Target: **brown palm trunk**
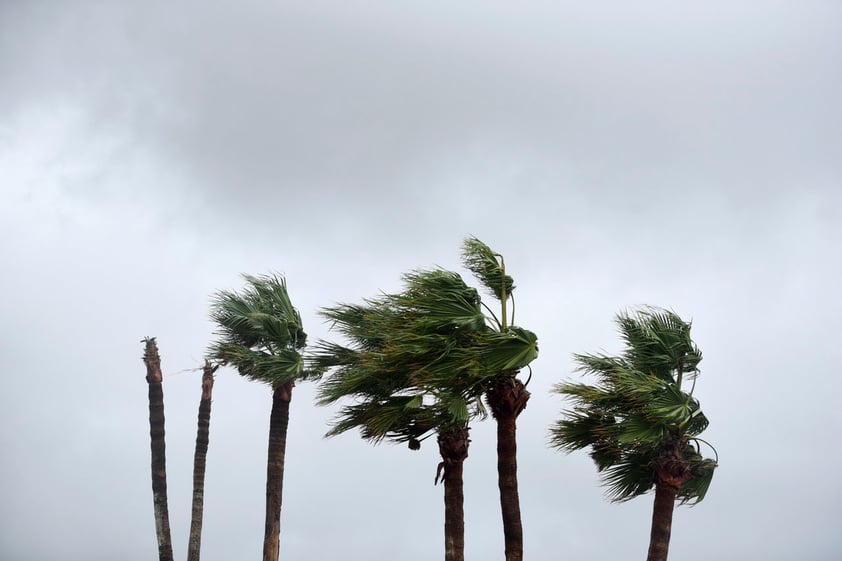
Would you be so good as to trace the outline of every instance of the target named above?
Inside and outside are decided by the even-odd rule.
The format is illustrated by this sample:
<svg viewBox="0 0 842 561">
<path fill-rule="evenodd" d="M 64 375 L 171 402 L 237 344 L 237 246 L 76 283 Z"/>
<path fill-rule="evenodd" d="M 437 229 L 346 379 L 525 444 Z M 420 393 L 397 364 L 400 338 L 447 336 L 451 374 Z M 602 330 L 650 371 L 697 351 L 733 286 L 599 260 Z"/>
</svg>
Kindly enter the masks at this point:
<svg viewBox="0 0 842 561">
<path fill-rule="evenodd" d="M 445 561 L 464 561 L 464 523 L 463 464 L 468 455 L 469 438 L 467 426 L 459 426 L 441 432 L 438 437 L 439 450 L 442 458 L 439 470 L 443 469 L 445 516 Z"/>
<path fill-rule="evenodd" d="M 146 379 L 148 383 L 149 413 L 151 449 L 151 472 L 155 523 L 160 561 L 172 561 L 173 557 L 168 510 L 165 453 L 165 425 L 161 363 L 155 337 L 147 337 L 142 341 L 145 343 L 144 360 L 147 372 Z"/>
<path fill-rule="evenodd" d="M 498 487 L 499 489 L 503 524 L 506 561 L 523 561 L 523 534 L 519 500 L 517 469 L 516 419 L 525 407 L 530 395 L 521 381 L 515 377 L 517 372 L 500 375 L 494 385 L 487 393 L 487 401 L 497 424 Z"/>
<path fill-rule="evenodd" d="M 265 531 L 263 553 L 263 561 L 277 561 L 279 556 L 280 520 L 282 497 L 286 436 L 289 418 L 289 411 L 293 382 L 279 385 L 274 390 L 270 422 L 267 469 Z"/>
<path fill-rule="evenodd" d="M 658 483 L 656 488 L 649 547 L 647 561 L 667 561 L 671 530 L 671 526 L 677 490 L 673 485 Z"/>
<path fill-rule="evenodd" d="M 211 399 L 214 379 L 213 375 L 217 367 L 206 361 L 203 370 L 202 391 L 198 415 L 198 423 L 196 443 L 194 458 L 193 481 L 193 493 L 191 523 L 188 545 L 187 561 L 200 561 L 201 538 L 203 515 L 204 485 L 207 453 L 209 442 L 209 427 L 211 411 Z"/>
<path fill-rule="evenodd" d="M 653 463 L 656 489 L 647 561 L 667 561 L 674 505 L 678 490 L 690 478 L 691 474 L 689 467 L 683 456 L 683 451 L 687 443 L 686 439 L 678 436 L 671 436 L 664 445 L 660 455 Z"/>
</svg>

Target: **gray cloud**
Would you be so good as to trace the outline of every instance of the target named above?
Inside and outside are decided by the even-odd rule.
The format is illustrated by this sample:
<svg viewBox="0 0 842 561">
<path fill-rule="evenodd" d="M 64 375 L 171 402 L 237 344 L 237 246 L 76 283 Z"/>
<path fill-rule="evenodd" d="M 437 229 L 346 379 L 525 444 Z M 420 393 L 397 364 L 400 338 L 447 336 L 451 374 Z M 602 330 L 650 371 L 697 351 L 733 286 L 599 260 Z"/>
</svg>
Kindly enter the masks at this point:
<svg viewBox="0 0 842 561">
<path fill-rule="evenodd" d="M 529 407 L 520 420 L 520 471 L 528 558 L 600 559 L 644 551 L 651 505 L 645 498 L 619 507 L 603 502 L 595 470 L 584 453 L 564 456 L 545 449 L 546 428 L 564 404 L 547 393 L 552 384 L 571 375 L 570 353 L 619 347 L 610 317 L 623 307 L 649 303 L 670 306 L 692 319 L 705 358 L 698 389 L 723 464 L 703 505 L 676 511 L 672 551 L 675 558 L 832 558 L 842 550 L 834 523 L 841 517 L 842 486 L 815 475 L 840 460 L 833 446 L 842 424 L 832 398 L 841 388 L 831 366 L 838 363 L 840 232 L 840 8 L 825 2 L 716 3 L 689 8 L 658 1 L 608 9 L 547 2 L 522 6 L 499 2 L 400 4 L 250 1 L 235 5 L 11 2 L 0 4 L 0 258 L 3 262 L 5 390 L 0 395 L 1 556 L 16 559 L 138 559 L 154 555 L 141 336 L 158 335 L 164 362 L 172 521 L 177 556 L 185 547 L 200 360 L 213 330 L 206 317 L 209 293 L 239 286 L 238 272 L 283 271 L 312 338 L 333 337 L 315 313 L 318 307 L 398 289 L 400 273 L 421 265 L 458 268 L 458 243 L 472 232 L 505 254 L 518 284 L 518 322 L 538 332 L 541 344 Z M 369 447 L 353 436 L 322 440 L 332 411 L 312 406 L 312 387 L 301 385 L 294 397 L 284 502 L 282 555 L 296 559 L 379 558 L 423 559 L 440 554 L 441 490 L 431 485 L 437 459 L 431 446 L 416 454 L 394 446 Z M 269 391 L 224 372 L 215 390 L 207 482 L 204 557 L 211 560 L 259 554 Z M 492 426 L 474 426 L 466 476 L 467 556 L 479 558 L 501 555 Z"/>
</svg>

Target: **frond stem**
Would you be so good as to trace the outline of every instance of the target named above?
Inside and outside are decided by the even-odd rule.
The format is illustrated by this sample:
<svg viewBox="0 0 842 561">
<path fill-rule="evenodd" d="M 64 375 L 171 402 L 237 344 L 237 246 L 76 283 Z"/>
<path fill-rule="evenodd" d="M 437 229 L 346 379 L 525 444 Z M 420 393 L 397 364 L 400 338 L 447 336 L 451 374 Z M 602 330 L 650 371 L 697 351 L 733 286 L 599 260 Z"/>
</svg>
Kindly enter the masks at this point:
<svg viewBox="0 0 842 561">
<path fill-rule="evenodd" d="M 524 387 L 527 387 L 531 380 L 533 373 L 531 366 L 531 365 L 528 364 L 526 365 L 529 370 L 529 373 L 527 379 L 524 384 Z"/>
<path fill-rule="evenodd" d="M 514 325 L 515 323 L 515 300 L 513 292 L 510 297 L 511 297 L 512 302 L 511 309 L 511 313 L 510 324 Z"/>
<path fill-rule="evenodd" d="M 696 382 L 697 378 L 697 374 L 693 376 L 693 378 L 691 388 L 689 395 L 692 396 L 695 389 Z"/>
<path fill-rule="evenodd" d="M 677 367 L 677 387 L 678 391 L 681 391 L 681 388 L 683 376 L 683 370 L 680 361 Z"/>
<path fill-rule="evenodd" d="M 504 329 L 501 325 L 501 324 L 497 317 L 494 313 L 493 311 L 488 305 L 481 301 L 482 302 L 480 302 L 483 308 L 485 308 L 492 317 L 494 321 L 494 322 L 501 331 Z"/>
<path fill-rule="evenodd" d="M 705 440 L 699 437 L 691 437 L 691 441 L 692 440 L 703 443 L 712 449 L 715 455 L 715 461 L 718 465 L 719 462 L 718 453 L 714 446 Z"/>
<path fill-rule="evenodd" d="M 435 432 L 431 430 L 430 432 L 429 430 L 427 435 L 417 439 L 420 443 L 421 442 L 429 438 L 435 434 L 437 433 Z"/>
<path fill-rule="evenodd" d="M 504 257 L 500 254 L 493 254 L 500 259 L 501 275 L 501 314 L 502 318 L 501 331 L 505 331 L 507 328 L 507 300 L 508 296 L 506 292 L 506 275 Z"/>
</svg>

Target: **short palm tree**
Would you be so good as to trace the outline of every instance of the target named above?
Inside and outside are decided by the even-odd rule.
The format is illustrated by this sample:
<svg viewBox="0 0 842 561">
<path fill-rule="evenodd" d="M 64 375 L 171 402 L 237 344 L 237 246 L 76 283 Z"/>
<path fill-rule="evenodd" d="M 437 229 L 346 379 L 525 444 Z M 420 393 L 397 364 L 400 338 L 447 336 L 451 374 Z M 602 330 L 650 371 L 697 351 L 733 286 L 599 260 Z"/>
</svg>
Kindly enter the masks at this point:
<svg viewBox="0 0 842 561">
<path fill-rule="evenodd" d="M 700 443 L 706 444 L 699 436 L 709 423 L 693 393 L 702 355 L 690 337 L 691 324 L 670 311 L 654 308 L 647 308 L 632 314 L 622 313 L 616 317 L 626 348 L 620 356 L 592 355 L 574 355 L 580 371 L 597 377 L 597 384 L 561 383 L 554 390 L 569 398 L 574 406 L 550 430 L 550 444 L 564 452 L 588 448 L 607 488 L 607 497 L 616 503 L 629 500 L 656 488 L 648 556 L 647 561 L 663 561 L 667 559 L 674 505 L 701 501 L 708 490 L 717 461 L 701 456 Z"/>
<path fill-rule="evenodd" d="M 205 474 L 208 448 L 209 444 L 209 431 L 211 412 L 211 402 L 214 379 L 214 373 L 219 367 L 206 359 L 203 369 L 203 375 L 201 385 L 201 395 L 198 413 L 197 434 L 194 456 L 193 481 L 193 491 L 191 517 L 191 524 L 188 542 L 188 550 L 187 561 L 199 561 L 201 548 L 201 537 L 203 521 L 204 490 Z"/>
<path fill-rule="evenodd" d="M 243 275 L 248 285 L 241 293 L 221 291 L 214 295 L 211 308 L 211 318 L 218 326 L 218 338 L 210 348 L 211 358 L 236 368 L 241 375 L 249 379 L 269 384 L 273 392 L 267 464 L 266 515 L 263 555 L 263 561 L 277 561 L 279 553 L 280 519 L 281 510 L 286 438 L 292 389 L 296 381 L 318 377 L 319 371 L 305 368 L 302 351 L 306 343 L 306 337 L 299 312 L 293 307 L 288 294 L 285 280 L 277 275 L 255 276 Z"/>
</svg>

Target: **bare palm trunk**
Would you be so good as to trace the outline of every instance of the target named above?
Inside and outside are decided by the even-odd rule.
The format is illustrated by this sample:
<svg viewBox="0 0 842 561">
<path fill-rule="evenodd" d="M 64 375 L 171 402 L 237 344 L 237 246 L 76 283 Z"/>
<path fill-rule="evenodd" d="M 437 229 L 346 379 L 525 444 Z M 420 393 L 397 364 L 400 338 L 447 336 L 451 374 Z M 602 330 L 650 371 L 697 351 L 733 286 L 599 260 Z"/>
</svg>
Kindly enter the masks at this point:
<svg viewBox="0 0 842 561">
<path fill-rule="evenodd" d="M 671 526 L 677 490 L 674 486 L 661 483 L 656 485 L 656 489 L 648 554 L 647 561 L 667 561 L 668 553 L 671 532 Z"/>
<path fill-rule="evenodd" d="M 277 386 L 274 390 L 270 422 L 267 468 L 265 533 L 264 538 L 263 561 L 277 561 L 279 556 L 280 518 L 282 503 L 282 497 L 286 439 L 289 417 L 289 411 L 293 382 Z"/>
<path fill-rule="evenodd" d="M 194 458 L 193 481 L 193 493 L 191 523 L 188 545 L 187 561 L 199 561 L 200 556 L 203 515 L 204 485 L 207 453 L 209 442 L 209 427 L 211 411 L 211 399 L 214 379 L 213 375 L 217 367 L 206 361 L 203 368 L 202 391 L 198 415 L 198 423 L 196 443 Z"/>
<path fill-rule="evenodd" d="M 149 411 L 151 450 L 151 472 L 154 510 L 156 531 L 160 561 L 172 561 L 173 557 L 168 510 L 165 453 L 165 426 L 161 363 L 155 337 L 147 337 L 142 341 L 146 344 L 143 358 L 147 372 L 146 379 L 148 383 Z"/>
<path fill-rule="evenodd" d="M 445 514 L 445 561 L 464 561 L 464 525 L 463 464 L 468 455 L 469 438 L 467 426 L 459 426 L 441 432 L 438 437 L 439 450 L 442 458 L 439 471 L 443 470 Z"/>
<path fill-rule="evenodd" d="M 521 381 L 515 377 L 517 372 L 500 375 L 494 385 L 487 393 L 487 401 L 497 424 L 498 481 L 503 522 L 506 561 L 523 561 L 523 534 L 519 500 L 517 472 L 517 457 L 516 420 L 521 411 L 525 408 L 530 395 Z"/>
</svg>

